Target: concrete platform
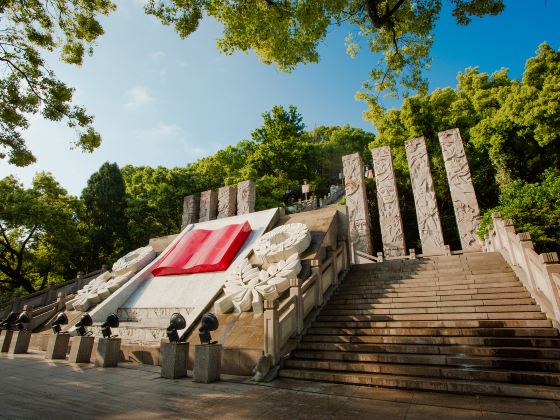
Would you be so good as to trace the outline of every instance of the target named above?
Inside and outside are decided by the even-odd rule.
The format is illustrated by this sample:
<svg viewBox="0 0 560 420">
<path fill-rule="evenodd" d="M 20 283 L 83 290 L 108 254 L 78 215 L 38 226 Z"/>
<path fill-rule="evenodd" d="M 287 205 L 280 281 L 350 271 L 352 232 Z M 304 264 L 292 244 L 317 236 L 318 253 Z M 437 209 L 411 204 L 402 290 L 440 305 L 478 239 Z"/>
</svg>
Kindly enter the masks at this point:
<svg viewBox="0 0 560 420">
<path fill-rule="evenodd" d="M 345 385 L 287 380 L 279 380 L 266 384 L 251 383 L 244 377 L 222 375 L 222 382 L 203 384 L 192 382 L 193 377 L 175 380 L 161 379 L 159 367 L 128 363 L 110 369 L 94 368 L 91 364 L 71 365 L 64 361 L 49 361 L 44 359 L 44 352 L 33 351 L 24 355 L 0 355 L 0 388 L 12 391 L 0 393 L 0 419 L 56 419 L 60 418 L 87 419 L 95 418 L 142 419 L 168 418 L 173 419 L 306 419 L 331 419 L 364 418 L 389 420 L 394 419 L 476 419 L 485 418 L 505 420 L 518 420 L 560 418 L 560 401 L 549 401 L 515 398 L 453 395 L 428 392 L 382 389 Z"/>
</svg>

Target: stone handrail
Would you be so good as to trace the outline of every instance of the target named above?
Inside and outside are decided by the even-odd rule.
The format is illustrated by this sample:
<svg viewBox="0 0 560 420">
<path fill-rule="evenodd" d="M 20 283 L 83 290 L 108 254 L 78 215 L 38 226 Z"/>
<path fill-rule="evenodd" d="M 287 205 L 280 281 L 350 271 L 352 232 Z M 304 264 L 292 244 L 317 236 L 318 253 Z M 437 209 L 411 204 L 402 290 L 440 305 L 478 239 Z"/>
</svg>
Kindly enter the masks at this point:
<svg viewBox="0 0 560 420">
<path fill-rule="evenodd" d="M 485 237 L 484 246 L 484 252 L 500 252 L 509 264 L 513 266 L 524 285 L 541 308 L 553 322 L 556 328 L 560 327 L 560 260 L 557 252 L 536 254 L 530 234 L 526 232 L 516 234 L 513 222 L 509 219 L 502 220 L 500 213 L 492 213 L 493 224 L 489 226 L 488 233 Z"/>
<path fill-rule="evenodd" d="M 306 319 L 314 309 L 320 307 L 323 303 L 326 292 L 337 286 L 340 280 L 341 275 L 349 266 L 349 253 L 346 241 L 339 241 L 338 247 L 327 251 L 328 256 L 324 261 L 316 260 L 311 260 L 311 275 L 304 280 L 294 278 L 290 282 L 289 296 L 282 301 L 278 300 L 264 300 L 264 353 L 272 358 L 273 365 L 277 364 L 291 338 L 302 334 Z"/>
</svg>

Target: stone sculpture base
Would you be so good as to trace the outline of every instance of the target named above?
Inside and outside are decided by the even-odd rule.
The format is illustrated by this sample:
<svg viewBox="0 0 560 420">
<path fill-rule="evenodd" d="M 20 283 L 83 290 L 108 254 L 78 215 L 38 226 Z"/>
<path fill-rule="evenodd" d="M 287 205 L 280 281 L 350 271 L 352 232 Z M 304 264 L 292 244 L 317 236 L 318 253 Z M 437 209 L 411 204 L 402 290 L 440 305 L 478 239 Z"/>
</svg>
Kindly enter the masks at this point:
<svg viewBox="0 0 560 420">
<path fill-rule="evenodd" d="M 95 359 L 94 367 L 116 367 L 120 359 L 120 352 L 121 338 L 99 338 Z"/>
<path fill-rule="evenodd" d="M 4 353 L 8 352 L 12 338 L 13 334 L 13 331 L 9 330 L 3 330 L 0 334 L 0 352 Z"/>
<path fill-rule="evenodd" d="M 23 354 L 27 353 L 31 337 L 31 331 L 17 331 L 13 333 L 13 334 L 8 353 L 11 354 Z"/>
<path fill-rule="evenodd" d="M 173 379 L 185 377 L 187 376 L 187 368 L 189 349 L 189 342 L 173 343 L 163 342 L 160 347 L 161 367 L 161 378 Z"/>
<path fill-rule="evenodd" d="M 202 345 L 195 345 L 195 351 L 193 375 L 194 382 L 209 383 L 221 380 L 220 379 L 222 348 L 222 344 L 204 344 Z"/>
<path fill-rule="evenodd" d="M 46 354 L 45 359 L 65 359 L 67 354 L 70 337 L 69 333 L 58 333 L 60 334 L 55 334 L 50 337 L 48 342 Z"/>
<path fill-rule="evenodd" d="M 91 356 L 94 344 L 95 337 L 91 336 L 76 336 L 72 338 L 72 344 L 69 356 L 69 363 L 89 363 L 91 360 Z"/>
</svg>

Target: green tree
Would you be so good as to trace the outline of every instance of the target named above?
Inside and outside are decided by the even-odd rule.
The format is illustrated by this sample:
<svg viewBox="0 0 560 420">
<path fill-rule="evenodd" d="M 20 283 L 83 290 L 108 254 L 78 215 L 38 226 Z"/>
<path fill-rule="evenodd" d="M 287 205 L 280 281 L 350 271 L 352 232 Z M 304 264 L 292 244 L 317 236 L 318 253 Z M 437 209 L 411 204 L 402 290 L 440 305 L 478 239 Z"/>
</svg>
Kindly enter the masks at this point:
<svg viewBox="0 0 560 420">
<path fill-rule="evenodd" d="M 106 162 L 88 180 L 87 185 L 82 192 L 81 197 L 84 203 L 84 212 L 81 218 L 84 224 L 85 234 L 87 239 L 86 266 L 87 271 L 98 269 L 104 263 L 110 263 L 120 256 L 130 248 L 128 243 L 127 219 L 125 214 L 127 203 L 125 185 L 118 164 Z"/>
<path fill-rule="evenodd" d="M 73 89 L 57 79 L 55 74 L 47 65 L 43 56 L 44 51 L 59 51 L 61 60 L 66 63 L 81 65 L 85 53 L 92 54 L 92 46 L 98 37 L 104 33 L 97 16 L 106 15 L 114 9 L 114 5 L 108 0 L 61 0 L 57 1 L 45 0 L 29 0 L 25 1 L 0 1 L 0 70 L 0 160 L 8 158 L 8 162 L 17 166 L 25 166 L 34 162 L 35 158 L 26 145 L 21 132 L 29 126 L 28 114 L 39 114 L 48 120 L 57 121 L 65 120 L 68 125 L 77 131 L 77 140 L 73 143 L 82 150 L 90 152 L 100 145 L 101 138 L 92 125 L 93 119 L 83 107 L 72 105 Z"/>
<path fill-rule="evenodd" d="M 434 39 L 434 27 L 442 6 L 443 0 L 231 0 L 149 0 L 145 8 L 147 13 L 158 17 L 162 23 L 173 26 L 181 37 L 187 37 L 197 29 L 200 22 L 204 17 L 211 17 L 223 25 L 223 35 L 217 42 L 219 50 L 225 54 L 253 50 L 263 63 L 274 64 L 281 70 L 290 72 L 300 63 L 319 62 L 318 46 L 325 38 L 331 25 L 348 24 L 353 30 L 347 38 L 347 51 L 352 55 L 357 53 L 362 40 L 372 52 L 379 55 L 379 61 L 370 74 L 370 81 L 364 85 L 365 91 L 360 97 L 370 104 L 372 111 L 380 112 L 377 97 L 380 92 L 396 93 L 397 89 L 425 90 L 427 84 L 422 72 L 430 65 L 430 52 Z M 473 17 L 500 14 L 504 9 L 504 0 L 450 0 L 453 15 L 458 25 L 468 25 Z"/>
<path fill-rule="evenodd" d="M 27 189 L 15 178 L 10 176 L 0 180 L 0 285 L 4 289 L 13 290 L 20 287 L 30 293 L 43 288 L 49 281 L 75 274 L 79 256 L 76 251 L 83 243 L 78 231 L 77 214 L 80 207 L 79 201 L 64 190 L 49 173 L 39 173 L 34 178 L 32 187 Z"/>
</svg>

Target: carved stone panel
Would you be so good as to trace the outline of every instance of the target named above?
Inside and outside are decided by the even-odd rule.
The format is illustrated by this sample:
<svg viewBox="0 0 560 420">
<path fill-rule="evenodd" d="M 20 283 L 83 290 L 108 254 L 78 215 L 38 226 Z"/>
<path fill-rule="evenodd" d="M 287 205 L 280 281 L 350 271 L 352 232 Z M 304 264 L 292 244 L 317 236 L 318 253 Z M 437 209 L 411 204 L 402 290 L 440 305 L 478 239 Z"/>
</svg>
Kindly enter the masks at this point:
<svg viewBox="0 0 560 420">
<path fill-rule="evenodd" d="M 202 222 L 216 219 L 217 211 L 217 192 L 213 190 L 209 190 L 201 193 L 200 202 L 199 222 Z"/>
<path fill-rule="evenodd" d="M 181 229 L 182 230 L 188 225 L 198 222 L 199 210 L 199 197 L 195 195 L 184 196 L 183 209 Z"/>
<path fill-rule="evenodd" d="M 422 253 L 428 254 L 445 253 L 445 248 L 440 219 L 437 205 L 435 192 L 429 163 L 428 154 L 424 138 L 421 137 L 405 142 L 405 146 L 414 197 L 419 233 L 422 245 Z"/>
<path fill-rule="evenodd" d="M 479 226 L 480 213 L 474 189 L 472 182 L 471 175 L 460 134 L 459 129 L 455 128 L 438 134 L 443 156 L 456 218 L 462 247 L 463 251 L 478 251 L 481 249 L 476 232 Z"/>
<path fill-rule="evenodd" d="M 404 240 L 403 226 L 399 206 L 396 184 L 391 156 L 390 147 L 386 146 L 373 149 L 372 154 L 376 182 L 378 203 L 383 246 L 384 252 L 386 257 L 406 255 L 406 248 Z"/>
<path fill-rule="evenodd" d="M 233 216 L 236 214 L 236 210 L 237 190 L 235 187 L 226 186 L 219 189 L 218 192 L 218 219 Z"/>
<path fill-rule="evenodd" d="M 238 182 L 237 191 L 237 215 L 253 213 L 255 210 L 256 190 L 256 186 L 254 182 L 250 180 Z"/>
<path fill-rule="evenodd" d="M 348 209 L 349 222 L 350 226 L 350 236 L 355 250 L 371 254 L 373 253 L 370 231 L 369 213 L 367 203 L 367 197 L 364 179 L 364 166 L 359 153 L 342 156 L 346 198 L 346 205 Z"/>
</svg>

